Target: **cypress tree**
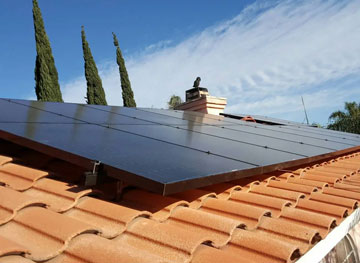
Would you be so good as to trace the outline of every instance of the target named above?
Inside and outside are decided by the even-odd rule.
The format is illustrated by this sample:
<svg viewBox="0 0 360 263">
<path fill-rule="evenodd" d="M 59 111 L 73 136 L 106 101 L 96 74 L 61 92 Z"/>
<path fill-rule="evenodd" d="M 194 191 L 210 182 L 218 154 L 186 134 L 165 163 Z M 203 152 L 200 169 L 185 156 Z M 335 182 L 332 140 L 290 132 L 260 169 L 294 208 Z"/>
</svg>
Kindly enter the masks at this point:
<svg viewBox="0 0 360 263">
<path fill-rule="evenodd" d="M 37 0 L 33 0 L 33 15 L 35 34 L 37 57 L 36 55 L 35 76 L 35 80 L 36 84 L 35 89 L 38 101 L 44 101 L 63 102 L 59 84 L 58 79 L 58 73 L 55 64 L 49 40 L 45 30 L 44 24 L 39 6 Z"/>
<path fill-rule="evenodd" d="M 112 32 L 114 41 L 114 45 L 116 48 L 117 59 L 117 63 L 119 67 L 120 78 L 121 82 L 122 93 L 123 101 L 123 106 L 126 107 L 136 107 L 136 103 L 135 101 L 133 92 L 131 88 L 131 84 L 128 75 L 125 64 L 119 45 L 117 38 L 114 32 L 113 34 Z"/>
<path fill-rule="evenodd" d="M 87 83 L 87 103 L 90 104 L 107 105 L 105 94 L 104 90 L 102 86 L 102 82 L 100 77 L 88 43 L 85 34 L 84 27 L 82 26 L 81 34 L 82 38 L 82 44 L 84 61 L 85 75 Z"/>
</svg>

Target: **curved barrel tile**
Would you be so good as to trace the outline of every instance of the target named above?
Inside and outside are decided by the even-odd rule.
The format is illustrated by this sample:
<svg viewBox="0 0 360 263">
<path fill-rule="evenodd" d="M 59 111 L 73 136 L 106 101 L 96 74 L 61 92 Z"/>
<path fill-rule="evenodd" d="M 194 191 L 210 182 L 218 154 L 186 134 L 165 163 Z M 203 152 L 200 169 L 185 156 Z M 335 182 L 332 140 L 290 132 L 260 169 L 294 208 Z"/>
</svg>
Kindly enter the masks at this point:
<svg viewBox="0 0 360 263">
<path fill-rule="evenodd" d="M 357 207 L 358 203 L 357 201 L 353 199 L 336 196 L 331 195 L 324 193 L 314 193 L 308 198 L 311 200 L 317 201 L 330 204 L 339 206 L 347 208 L 350 210 L 352 210 Z"/>
<path fill-rule="evenodd" d="M 148 212 L 144 212 L 133 209 L 127 207 L 104 201 L 95 198 L 89 197 L 83 197 L 75 207 L 64 214 L 70 217 L 92 225 L 101 230 L 101 236 L 108 238 L 113 238 L 121 234 L 125 230 L 127 226 L 134 218 L 139 217 L 149 217 L 152 215 Z"/>
<path fill-rule="evenodd" d="M 172 196 L 178 199 L 187 201 L 189 203 L 189 207 L 196 209 L 200 208 L 206 199 L 211 198 L 217 198 L 217 196 L 214 192 L 210 192 L 206 190 L 194 189 L 182 192 L 177 193 L 173 195 Z"/>
<path fill-rule="evenodd" d="M 33 197 L 43 201 L 48 205 L 51 210 L 58 212 L 63 212 L 68 210 L 73 207 L 82 196 L 90 194 L 93 191 L 90 189 L 85 189 L 85 188 L 59 181 L 47 178 L 43 178 L 35 183 L 33 187 L 25 191 L 26 194 Z"/>
<path fill-rule="evenodd" d="M 316 187 L 304 185 L 295 184 L 290 182 L 284 182 L 273 180 L 272 180 L 266 185 L 269 187 L 280 189 L 287 190 L 295 192 L 307 194 L 312 194 L 310 193 L 314 192 L 318 191 Z"/>
<path fill-rule="evenodd" d="M 336 188 L 336 185 L 335 188 L 331 187 L 325 188 L 323 189 L 323 193 L 334 196 L 342 197 L 352 199 L 359 201 L 360 201 L 360 193 L 349 191 L 342 189 Z"/>
<path fill-rule="evenodd" d="M 278 239 L 270 235 L 264 234 L 259 236 L 255 231 L 251 231 L 236 229 L 233 234 L 232 239 L 229 243 L 223 250 L 229 253 L 238 253 L 239 255 L 243 255 L 247 258 L 251 258 L 255 262 L 263 262 L 272 263 L 289 262 L 293 262 L 300 257 L 300 252 L 298 247 L 292 244 Z"/>
<path fill-rule="evenodd" d="M 357 171 L 353 169 L 349 168 L 338 167 L 331 165 L 328 165 L 317 168 L 316 170 L 318 170 L 322 172 L 329 172 L 334 174 L 345 175 L 353 175 L 357 173 Z"/>
<path fill-rule="evenodd" d="M 0 167 L 0 182 L 1 182 L 18 191 L 23 191 L 32 187 L 35 182 L 41 178 L 45 177 L 49 174 L 47 172 L 12 163 L 8 163 Z"/>
<path fill-rule="evenodd" d="M 208 198 L 204 203 L 200 210 L 210 213 L 218 215 L 242 222 L 250 229 L 255 228 L 259 224 L 260 220 L 263 216 L 271 216 L 271 213 L 268 209 L 264 209 L 245 204 L 238 203 L 233 201 L 228 201 L 212 198 Z"/>
<path fill-rule="evenodd" d="M 266 185 L 256 185 L 258 186 L 254 186 L 250 189 L 250 193 L 254 193 L 262 195 L 281 199 L 296 203 L 299 198 L 304 198 L 306 194 L 291 191 L 287 190 L 274 188 L 265 186 Z"/>
<path fill-rule="evenodd" d="M 239 262 L 254 263 L 258 263 L 258 261 L 254 261 L 253 258 L 246 257 L 245 255 L 237 253 L 231 253 L 228 251 L 220 249 L 218 249 L 208 246 L 204 245 L 200 245 L 195 252 L 193 256 L 192 263 L 199 263 L 220 262 Z"/>
<path fill-rule="evenodd" d="M 325 215 L 303 210 L 298 208 L 285 207 L 281 213 L 280 218 L 284 219 L 297 224 L 310 227 L 318 231 L 322 237 L 325 237 L 332 229 L 336 227 L 337 223 L 335 217 Z"/>
<path fill-rule="evenodd" d="M 296 206 L 297 208 L 301 208 L 301 209 L 314 212 L 331 216 L 336 218 L 339 223 L 344 217 L 348 216 L 348 209 L 347 209 L 343 207 L 326 203 L 317 201 L 309 200 L 299 200 L 299 201 Z"/>
<path fill-rule="evenodd" d="M 329 177 L 327 176 L 313 175 L 305 173 L 299 177 L 302 179 L 310 180 L 315 181 L 326 183 L 331 186 L 332 186 L 336 183 L 340 181 L 340 178 Z"/>
<path fill-rule="evenodd" d="M 358 186 L 351 185 L 343 183 L 335 183 L 334 187 L 337 189 L 342 189 L 347 191 L 356 193 L 360 193 L 360 187 Z"/>
<path fill-rule="evenodd" d="M 0 235 L 0 257 L 8 255 L 25 254 L 30 252 L 25 247 L 18 243 L 4 237 L 5 236 Z"/>
<path fill-rule="evenodd" d="M 93 227 L 85 223 L 51 211 L 50 210 L 38 207 L 30 207 L 20 211 L 15 218 L 0 227 L 0 236 L 5 236 L 14 242 L 26 248 L 29 253 L 28 258 L 37 261 L 42 261 L 50 259 L 62 253 L 66 248 L 69 241 L 74 237 L 82 233 L 90 232 L 94 233 L 98 232 Z"/>
<path fill-rule="evenodd" d="M 14 216 L 16 216 L 17 211 L 18 211 L 25 207 L 33 205 L 34 206 L 45 206 L 45 204 L 40 202 L 36 199 L 23 193 L 13 190 L 12 189 L 0 186 L 0 225 L 4 224 L 11 220 Z"/>
<path fill-rule="evenodd" d="M 326 170 L 328 171 L 316 169 L 311 169 L 313 170 L 308 170 L 302 175 L 324 176 L 323 177 L 335 178 L 342 179 L 346 178 L 346 175 L 342 173 L 336 173 L 330 172 L 333 170 Z"/>
<path fill-rule="evenodd" d="M 70 243 L 67 249 L 60 255 L 46 262 L 47 263 L 81 263 L 85 262 L 98 263 L 142 263 L 146 262 L 163 263 L 169 262 L 161 258 L 154 255 L 127 245 L 119 246 L 117 243 L 102 237 L 91 234 L 83 234 L 74 238 Z"/>
<path fill-rule="evenodd" d="M 186 229 L 192 232 L 198 233 L 206 237 L 210 238 L 212 244 L 216 247 L 224 246 L 229 240 L 235 228 L 244 228 L 246 227 L 244 223 L 217 215 L 189 208 L 184 207 L 176 210 L 169 218 L 165 223 L 177 227 Z"/>
<path fill-rule="evenodd" d="M 270 210 L 273 216 L 274 216 L 278 217 L 282 210 L 285 206 L 291 206 L 291 202 L 277 198 L 251 193 L 237 192 L 232 195 L 230 200 L 241 203 L 246 204 L 257 207 Z"/>
<path fill-rule="evenodd" d="M 218 183 L 220 184 L 211 185 L 203 188 L 203 189 L 211 192 L 215 192 L 218 198 L 221 199 L 228 200 L 234 192 L 235 193 L 242 190 L 241 186 L 235 185 L 228 183 Z"/>
<path fill-rule="evenodd" d="M 139 251 L 144 251 L 146 252 L 162 258 L 167 261 L 175 263 L 180 262 L 190 262 L 192 255 L 198 246 L 203 243 L 209 243 L 210 239 L 205 237 L 200 233 L 198 233 L 164 223 L 160 223 L 146 218 L 138 218 L 131 224 L 125 232 L 114 240 L 119 246 L 130 246 Z"/>
<path fill-rule="evenodd" d="M 12 255 L 8 256 L 0 257 L 0 263 L 35 263 L 35 262 L 22 256 L 16 255 Z"/>
<path fill-rule="evenodd" d="M 130 208 L 141 211 L 146 211 L 150 212 L 155 220 L 162 221 L 166 220 L 171 214 L 173 210 L 180 206 L 188 206 L 188 202 L 171 197 L 167 197 L 152 193 L 148 192 L 144 190 L 134 189 L 136 190 L 130 190 L 124 193 L 122 200 L 119 204 Z"/>
<path fill-rule="evenodd" d="M 287 182 L 299 185 L 305 185 L 310 186 L 317 187 L 321 189 L 325 188 L 323 187 L 328 187 L 328 185 L 327 183 L 311 180 L 304 179 L 297 177 L 289 177 L 287 181 Z"/>
<path fill-rule="evenodd" d="M 288 243 L 293 244 L 298 247 L 299 247 L 301 254 L 305 253 L 308 249 L 321 240 L 319 232 L 314 229 L 287 221 L 280 218 L 272 218 L 264 217 L 256 230 L 257 234 L 261 236 L 265 234 Z"/>
<path fill-rule="evenodd" d="M 12 161 L 13 159 L 10 157 L 2 155 L 0 155 L 0 166 L 1 166 Z"/>
</svg>

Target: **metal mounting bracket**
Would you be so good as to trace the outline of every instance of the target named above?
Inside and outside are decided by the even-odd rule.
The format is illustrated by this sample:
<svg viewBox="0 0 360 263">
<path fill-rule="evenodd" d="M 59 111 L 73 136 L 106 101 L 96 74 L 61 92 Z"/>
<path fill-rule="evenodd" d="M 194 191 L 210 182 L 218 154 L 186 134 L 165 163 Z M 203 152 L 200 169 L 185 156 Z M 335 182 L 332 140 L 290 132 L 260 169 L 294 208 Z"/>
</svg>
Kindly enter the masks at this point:
<svg viewBox="0 0 360 263">
<path fill-rule="evenodd" d="M 121 180 L 118 180 L 116 183 L 116 192 L 115 199 L 116 201 L 120 201 L 123 193 L 124 189 L 129 186 L 129 184 Z"/>
<path fill-rule="evenodd" d="M 85 186 L 92 186 L 96 185 L 98 176 L 99 168 L 101 161 L 93 161 L 93 166 L 92 171 L 85 172 Z"/>
</svg>

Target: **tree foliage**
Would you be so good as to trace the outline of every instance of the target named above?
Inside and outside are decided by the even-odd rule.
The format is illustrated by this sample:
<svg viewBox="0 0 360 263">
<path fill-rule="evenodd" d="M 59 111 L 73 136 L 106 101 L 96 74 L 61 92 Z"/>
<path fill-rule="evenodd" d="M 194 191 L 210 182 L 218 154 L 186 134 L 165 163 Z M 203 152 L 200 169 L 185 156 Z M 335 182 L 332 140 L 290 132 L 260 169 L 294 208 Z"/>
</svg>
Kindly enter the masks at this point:
<svg viewBox="0 0 360 263">
<path fill-rule="evenodd" d="M 169 102 L 168 103 L 168 108 L 170 109 L 174 109 L 174 108 L 182 103 L 183 103 L 183 102 L 180 96 L 172 95 L 170 98 Z"/>
<path fill-rule="evenodd" d="M 42 16 L 37 0 L 33 0 L 33 15 L 35 34 L 37 56 L 36 57 L 36 63 L 34 72 L 35 74 L 35 83 L 36 81 L 35 90 L 36 94 L 39 101 L 63 102 L 59 84 L 58 79 L 58 73 L 56 69 L 51 47 L 50 42 L 46 33 Z"/>
<path fill-rule="evenodd" d="M 98 71 L 88 43 L 85 34 L 84 27 L 82 26 L 81 34 L 82 40 L 82 44 L 84 61 L 85 75 L 87 83 L 87 95 L 86 99 L 88 104 L 107 105 L 105 94 L 100 76 L 99 77 Z"/>
<path fill-rule="evenodd" d="M 123 105 L 125 107 L 136 107 L 136 103 L 134 98 L 134 94 L 132 90 L 130 81 L 128 75 L 123 56 L 119 46 L 118 40 L 114 32 L 113 34 L 114 46 L 116 47 L 117 63 L 119 67 L 119 69 L 121 84 L 122 91 Z"/>
<path fill-rule="evenodd" d="M 360 134 L 360 103 L 352 102 L 345 102 L 344 111 L 336 111 L 334 112 L 329 116 L 329 120 L 330 124 L 328 126 L 329 129 L 347 132 Z"/>
</svg>

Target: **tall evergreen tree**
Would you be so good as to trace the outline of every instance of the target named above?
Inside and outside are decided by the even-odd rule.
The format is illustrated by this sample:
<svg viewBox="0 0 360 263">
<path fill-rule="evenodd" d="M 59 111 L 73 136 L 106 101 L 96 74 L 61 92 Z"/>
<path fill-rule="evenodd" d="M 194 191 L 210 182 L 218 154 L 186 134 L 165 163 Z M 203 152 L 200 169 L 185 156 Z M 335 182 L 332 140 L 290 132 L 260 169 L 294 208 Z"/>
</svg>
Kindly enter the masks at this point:
<svg viewBox="0 0 360 263">
<path fill-rule="evenodd" d="M 104 90 L 102 86 L 102 82 L 100 77 L 88 43 L 85 34 L 84 27 L 82 26 L 81 34 L 82 38 L 82 44 L 84 61 L 85 75 L 87 82 L 87 103 L 90 104 L 107 105 L 105 94 Z"/>
<path fill-rule="evenodd" d="M 119 45 L 117 38 L 114 32 L 113 34 L 114 44 L 115 48 L 116 46 L 117 63 L 119 67 L 120 76 L 122 92 L 123 102 L 124 107 L 136 107 L 136 103 L 135 101 L 133 92 L 131 88 L 131 84 L 128 75 L 125 64 Z"/>
<path fill-rule="evenodd" d="M 37 0 L 33 0 L 33 15 L 35 34 L 37 57 L 36 55 L 35 77 L 36 86 L 35 87 L 36 94 L 39 101 L 44 101 L 63 102 L 59 84 L 58 79 L 58 73 L 55 64 L 49 40 L 45 30 L 44 24 L 39 6 Z"/>
</svg>

